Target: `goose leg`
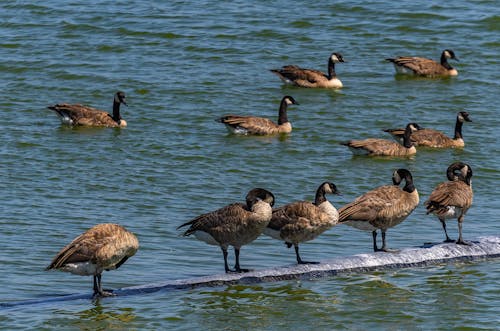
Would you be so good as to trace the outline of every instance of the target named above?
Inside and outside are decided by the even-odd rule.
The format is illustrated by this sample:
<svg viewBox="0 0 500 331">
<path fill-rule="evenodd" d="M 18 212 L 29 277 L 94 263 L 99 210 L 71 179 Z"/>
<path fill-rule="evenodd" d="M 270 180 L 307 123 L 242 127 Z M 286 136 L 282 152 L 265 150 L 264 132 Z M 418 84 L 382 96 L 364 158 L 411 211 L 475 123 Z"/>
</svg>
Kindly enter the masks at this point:
<svg viewBox="0 0 500 331">
<path fill-rule="evenodd" d="M 464 241 L 462 235 L 462 228 L 464 216 L 463 212 L 458 219 L 459 239 L 455 242 L 458 244 L 465 245 L 470 245 L 470 244 Z"/>
<path fill-rule="evenodd" d="M 379 251 L 376 240 L 377 236 L 377 234 L 376 230 L 374 231 L 372 231 L 373 244 L 373 248 L 374 252 L 375 252 Z"/>
<path fill-rule="evenodd" d="M 97 296 L 105 297 L 112 296 L 116 296 L 112 292 L 103 290 L 102 287 L 102 281 L 101 283 L 102 274 L 96 274 L 98 275 L 94 275 L 94 297 Z"/>
<path fill-rule="evenodd" d="M 243 269 L 240 267 L 239 258 L 240 253 L 240 249 L 235 247 L 234 249 L 235 253 L 236 264 L 235 265 L 235 271 L 239 273 L 248 272 L 251 270 L 247 269 Z"/>
<path fill-rule="evenodd" d="M 294 244 L 294 245 L 297 261 L 298 264 L 319 264 L 319 262 L 309 261 L 303 261 L 300 256 L 299 251 L 299 246 L 298 244 Z"/>
<path fill-rule="evenodd" d="M 455 242 L 454 240 L 453 240 L 448 236 L 446 226 L 445 219 L 439 218 L 441 219 L 439 219 L 441 223 L 446 236 L 446 238 L 444 242 L 446 243 Z"/>
<path fill-rule="evenodd" d="M 381 249 L 379 249 L 380 251 L 387 252 L 398 252 L 398 250 L 388 249 L 386 245 L 386 230 L 384 229 L 381 230 L 382 234 L 382 240 L 383 244 Z"/>
<path fill-rule="evenodd" d="M 225 247 L 221 247 L 223 254 L 224 262 L 225 272 L 227 273 L 234 272 L 234 270 L 230 269 L 228 263 L 228 255 L 227 248 Z"/>
</svg>

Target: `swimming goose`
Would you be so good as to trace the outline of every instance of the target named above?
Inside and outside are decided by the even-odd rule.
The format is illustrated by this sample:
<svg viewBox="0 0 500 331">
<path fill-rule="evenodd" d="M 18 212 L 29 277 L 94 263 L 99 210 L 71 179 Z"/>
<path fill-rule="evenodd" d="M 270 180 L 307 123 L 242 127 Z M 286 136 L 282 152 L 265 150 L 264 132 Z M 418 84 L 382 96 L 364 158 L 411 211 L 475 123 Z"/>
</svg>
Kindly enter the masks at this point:
<svg viewBox="0 0 500 331">
<path fill-rule="evenodd" d="M 447 49 L 442 52 L 441 56 L 440 63 L 430 59 L 419 57 L 411 57 L 405 56 L 394 58 L 389 58 L 385 60 L 393 63 L 397 73 L 402 74 L 410 74 L 422 76 L 454 76 L 458 75 L 457 70 L 450 66 L 447 60 L 452 59 L 458 60 L 452 50 Z"/>
<path fill-rule="evenodd" d="M 454 133 L 454 137 L 450 138 L 443 133 L 439 131 L 431 129 L 426 129 L 422 128 L 416 131 L 411 134 L 411 139 L 415 146 L 423 146 L 437 148 L 457 148 L 464 147 L 464 142 L 462 132 L 462 126 L 465 121 L 472 122 L 469 113 L 464 111 L 462 111 L 457 113 Z M 404 133 L 404 129 L 399 128 L 397 129 L 386 129 L 385 131 L 392 135 L 395 140 L 402 141 Z"/>
<path fill-rule="evenodd" d="M 385 238 L 387 229 L 396 226 L 408 217 L 417 206 L 419 202 L 419 195 L 413 183 L 413 179 L 411 173 L 405 169 L 398 169 L 393 174 L 393 181 L 394 185 L 387 185 L 376 188 L 364 194 L 357 198 L 352 202 L 339 209 L 339 223 L 343 223 L 365 231 L 372 231 L 373 243 L 373 247 L 374 251 L 388 251 Z M 382 248 L 378 248 L 376 240 L 378 228 L 382 234 Z M 404 178 L 405 186 L 401 189 L 399 185 Z"/>
<path fill-rule="evenodd" d="M 370 138 L 362 140 L 352 140 L 340 143 L 343 145 L 348 146 L 354 155 L 384 156 L 409 156 L 416 153 L 416 149 L 410 138 L 410 135 L 421 128 L 417 123 L 410 123 L 406 126 L 403 138 L 403 143 L 402 145 L 390 140 L 374 138 Z"/>
<path fill-rule="evenodd" d="M 246 197 L 246 204 L 240 203 L 233 203 L 214 211 L 201 215 L 190 221 L 179 226 L 178 229 L 185 226 L 190 226 L 188 230 L 184 232 L 183 236 L 188 236 L 194 234 L 196 238 L 212 245 L 217 245 L 221 247 L 223 254 L 225 269 L 226 273 L 233 272 L 246 272 L 250 270 L 240 268 L 239 255 L 241 246 L 248 244 L 255 240 L 264 230 L 271 219 L 274 202 L 274 194 L 264 189 L 256 188 L 249 191 Z M 227 249 L 229 245 L 234 247 L 236 261 L 234 270 L 230 269 L 228 265 L 227 258 L 228 254 Z"/>
<path fill-rule="evenodd" d="M 279 240 L 283 240 L 289 249 L 293 245 L 295 249 L 297 263 L 299 264 L 318 263 L 316 262 L 308 262 L 301 259 L 299 252 L 299 243 L 305 242 L 313 239 L 336 224 L 339 216 L 338 212 L 334 206 L 329 202 L 325 196 L 327 194 L 340 194 L 334 184 L 330 182 L 324 182 L 317 189 L 314 203 L 306 201 L 298 201 L 287 204 L 273 210 L 272 219 L 263 233 L 267 235 Z"/>
<path fill-rule="evenodd" d="M 448 167 L 447 172 L 447 176 L 449 181 L 438 184 L 431 194 L 429 198 L 425 203 L 427 214 L 434 213 L 438 218 L 442 225 L 446 237 L 445 242 L 455 242 L 447 235 L 446 224 L 446 220 L 456 218 L 458 222 L 459 237 L 456 243 L 467 245 L 462 236 L 462 224 L 466 213 L 472 204 L 473 198 L 473 193 L 471 185 L 472 170 L 470 166 L 462 162 L 455 162 Z"/>
<path fill-rule="evenodd" d="M 67 125 L 78 126 L 110 127 L 123 127 L 127 126 L 127 122 L 121 118 L 120 111 L 120 104 L 127 105 L 125 101 L 125 92 L 117 91 L 114 97 L 113 106 L 113 113 L 112 115 L 107 112 L 79 104 L 69 104 L 65 103 L 49 106 L 48 109 L 54 110 L 60 118 L 62 123 Z"/>
<path fill-rule="evenodd" d="M 250 116 L 230 115 L 225 115 L 218 119 L 217 121 L 225 124 L 228 130 L 234 134 L 253 135 L 269 135 L 281 133 L 290 133 L 292 130 L 292 126 L 287 117 L 287 107 L 292 104 L 299 105 L 292 96 L 284 96 L 281 101 L 279 111 L 278 120 L 277 124 L 266 118 Z"/>
<path fill-rule="evenodd" d="M 93 284 L 94 296 L 110 296 L 115 295 L 110 292 L 102 290 L 101 282 L 102 272 L 119 268 L 126 260 L 135 254 L 139 246 L 138 240 L 134 234 L 128 231 L 123 227 L 117 224 L 98 224 L 77 237 L 57 254 L 46 270 L 56 269 L 78 275 L 85 276 L 93 276 Z"/>
<path fill-rule="evenodd" d="M 288 65 L 284 66 L 280 69 L 271 69 L 270 71 L 277 75 L 283 82 L 301 87 L 316 88 L 339 88 L 343 87 L 342 82 L 337 78 L 335 70 L 335 63 L 344 62 L 343 56 L 339 53 L 332 53 L 328 60 L 328 75 L 320 71 L 311 69 L 304 69 L 294 65 Z"/>
</svg>

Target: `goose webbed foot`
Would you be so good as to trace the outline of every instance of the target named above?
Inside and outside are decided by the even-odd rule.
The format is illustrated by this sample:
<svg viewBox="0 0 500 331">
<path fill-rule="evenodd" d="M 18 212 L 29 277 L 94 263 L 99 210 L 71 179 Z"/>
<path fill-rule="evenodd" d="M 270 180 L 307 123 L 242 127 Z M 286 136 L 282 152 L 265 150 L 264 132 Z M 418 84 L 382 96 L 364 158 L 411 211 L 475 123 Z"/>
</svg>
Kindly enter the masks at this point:
<svg viewBox="0 0 500 331">
<path fill-rule="evenodd" d="M 320 264 L 320 262 L 316 261 L 305 261 L 302 260 L 298 261 L 298 263 L 299 265 L 304 264 Z"/>
<path fill-rule="evenodd" d="M 374 251 L 377 252 L 394 253 L 396 253 L 400 251 L 400 250 L 395 249 L 391 249 L 383 247 L 382 248 L 378 248 Z"/>
<path fill-rule="evenodd" d="M 237 267 L 233 268 L 235 269 L 228 269 L 227 268 L 226 273 L 244 273 L 249 272 L 252 270 L 250 269 L 243 268 Z"/>
<path fill-rule="evenodd" d="M 448 237 L 442 242 L 447 243 L 455 243 L 456 241 Z"/>
<path fill-rule="evenodd" d="M 94 292 L 93 296 L 94 298 L 99 297 L 112 297 L 117 295 L 113 293 L 112 294 L 112 290 L 99 290 L 95 292 Z"/>
<path fill-rule="evenodd" d="M 462 239 L 460 239 L 456 241 L 456 244 L 469 246 L 472 244 L 468 242 L 467 242 Z"/>
</svg>

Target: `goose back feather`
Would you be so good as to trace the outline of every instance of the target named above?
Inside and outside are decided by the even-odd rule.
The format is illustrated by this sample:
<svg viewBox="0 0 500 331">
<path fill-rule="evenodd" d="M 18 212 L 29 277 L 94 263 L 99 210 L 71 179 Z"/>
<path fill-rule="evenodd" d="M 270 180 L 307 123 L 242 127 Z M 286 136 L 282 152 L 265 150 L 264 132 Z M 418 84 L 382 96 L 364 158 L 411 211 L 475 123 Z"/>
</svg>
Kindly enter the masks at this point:
<svg viewBox="0 0 500 331">
<path fill-rule="evenodd" d="M 295 246 L 297 262 L 300 264 L 307 263 L 300 258 L 298 246 L 300 243 L 312 240 L 328 229 L 337 224 L 338 220 L 338 212 L 334 206 L 326 199 L 326 194 L 340 194 L 334 184 L 329 182 L 324 182 L 317 188 L 315 202 L 303 201 L 296 201 L 277 208 L 273 209 L 272 219 L 263 233 L 276 239 L 285 241 L 288 247 Z"/>
<path fill-rule="evenodd" d="M 387 185 L 376 188 L 364 194 L 357 198 L 352 202 L 339 209 L 339 223 L 343 223 L 365 231 L 372 231 L 373 237 L 374 251 L 379 250 L 376 243 L 376 230 L 380 229 L 382 231 L 383 243 L 382 250 L 386 250 L 385 237 L 386 229 L 396 226 L 406 219 L 417 206 L 419 202 L 419 195 L 413 183 L 413 179 L 411 173 L 405 169 L 398 169 L 393 174 L 393 185 Z M 405 185 L 402 189 L 398 186 L 403 178 L 405 181 Z"/>
<path fill-rule="evenodd" d="M 403 139 L 403 143 L 402 145 L 390 140 L 375 138 L 370 138 L 362 140 L 351 140 L 346 142 L 342 142 L 341 144 L 347 146 L 352 152 L 355 155 L 384 156 L 410 156 L 416 153 L 416 149 L 413 144 L 410 138 L 411 134 L 419 129 L 421 127 L 416 123 L 409 123 L 406 127 Z"/>
<path fill-rule="evenodd" d="M 60 103 L 47 107 L 54 111 L 59 117 L 62 123 L 67 125 L 78 126 L 110 127 L 124 127 L 128 125 L 125 120 L 121 118 L 120 111 L 120 105 L 125 103 L 125 92 L 117 91 L 114 97 L 113 106 L 113 114 L 88 106 L 77 104 Z"/>
<path fill-rule="evenodd" d="M 449 181 L 438 184 L 429 197 L 425 204 L 427 210 L 427 214 L 432 213 L 437 216 L 441 223 L 446 237 L 445 242 L 452 242 L 447 233 L 445 220 L 452 219 L 457 219 L 459 230 L 459 238 L 457 241 L 458 244 L 466 244 L 462 235 L 462 225 L 465 215 L 472 204 L 473 200 L 473 193 L 471 184 L 472 170 L 470 166 L 462 162 L 455 162 L 450 165 L 447 170 L 447 176 Z"/>
<path fill-rule="evenodd" d="M 284 133 L 290 133 L 292 130 L 292 126 L 288 119 L 287 110 L 289 105 L 298 105 L 298 102 L 292 96 L 284 96 L 281 101 L 279 110 L 277 123 L 274 122 L 266 118 L 252 116 L 232 115 L 225 115 L 218 119 L 217 121 L 224 124 L 231 133 L 247 135 L 270 135 Z"/>
<path fill-rule="evenodd" d="M 226 272 L 234 271 L 228 268 L 227 257 L 227 250 L 228 246 L 233 246 L 235 250 L 236 258 L 235 270 L 238 272 L 245 271 L 239 267 L 239 251 L 242 246 L 248 244 L 256 239 L 264 230 L 271 219 L 274 202 L 274 195 L 270 192 L 260 188 L 256 188 L 251 190 L 247 195 L 245 204 L 241 203 L 233 203 L 211 212 L 203 214 L 186 223 L 182 224 L 178 228 L 189 226 L 183 235 L 188 236 L 193 234 L 196 238 L 212 245 L 216 245 L 220 246 L 223 252 Z"/>
<path fill-rule="evenodd" d="M 305 69 L 295 65 L 286 65 L 279 69 L 271 69 L 270 71 L 275 74 L 285 83 L 301 87 L 312 88 L 340 88 L 344 86 L 338 78 L 335 71 L 335 63 L 344 62 L 343 56 L 339 53 L 335 52 L 330 55 L 328 62 L 328 73 L 326 74 L 320 71 L 312 69 Z"/>
<path fill-rule="evenodd" d="M 116 269 L 122 265 L 126 260 L 135 254 L 139 247 L 139 243 L 137 237 L 120 225 L 116 224 L 98 224 L 77 237 L 69 244 L 59 251 L 50 264 L 46 269 L 56 269 L 78 275 L 87 276 L 94 276 L 94 294 L 107 295 L 110 293 L 103 291 L 100 282 L 102 272 Z"/>
<path fill-rule="evenodd" d="M 448 59 L 453 59 L 458 60 L 452 50 L 447 49 L 442 52 L 440 62 L 435 61 L 427 58 L 419 57 L 402 56 L 394 58 L 385 59 L 394 64 L 396 72 L 400 74 L 409 74 L 432 77 L 437 76 L 455 76 L 459 73 L 448 63 Z"/>
</svg>

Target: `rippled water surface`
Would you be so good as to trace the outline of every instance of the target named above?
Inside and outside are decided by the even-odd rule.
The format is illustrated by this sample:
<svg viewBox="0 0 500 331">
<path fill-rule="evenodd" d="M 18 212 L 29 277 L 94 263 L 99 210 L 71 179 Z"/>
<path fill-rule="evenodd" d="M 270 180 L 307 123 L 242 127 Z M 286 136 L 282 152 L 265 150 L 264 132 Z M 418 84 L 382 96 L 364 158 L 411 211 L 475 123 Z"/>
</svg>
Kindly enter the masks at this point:
<svg viewBox="0 0 500 331">
<path fill-rule="evenodd" d="M 438 182 L 445 180 L 445 168 L 460 159 L 473 167 L 474 202 L 465 219 L 464 238 L 499 235 L 497 196 L 499 192 L 498 103 L 500 8 L 496 1 L 455 1 L 443 3 L 403 1 L 354 1 L 325 4 L 309 2 L 99 1 L 4 2 L 0 4 L 0 88 L 0 176 L 0 261 L 2 268 L 0 301 L 13 302 L 91 291 L 91 279 L 44 270 L 57 251 L 76 236 L 97 223 L 120 222 L 139 237 L 141 249 L 117 271 L 103 274 L 105 287 L 117 288 L 223 272 L 221 250 L 190 238 L 181 238 L 177 226 L 200 214 L 243 199 L 250 187 L 262 186 L 275 193 L 277 206 L 298 199 L 313 199 L 316 187 L 325 180 L 333 181 L 343 195 L 330 197 L 338 208 L 371 188 L 389 183 L 392 170 L 403 167 L 411 171 L 423 202 Z M 440 265 L 435 267 L 349 275 L 311 281 L 273 283 L 173 291 L 98 300 L 78 300 L 23 306 L 0 310 L 0 329 L 208 329 L 212 330 L 277 329 L 442 329 L 497 329 L 500 290 L 498 260 L 477 263 Z M 464 124 L 464 150 L 421 150 L 410 159 L 354 157 L 340 142 L 351 138 L 388 137 L 381 129 L 401 126 L 411 121 L 452 134 L 457 111 L 468 110 L 474 122 Z M 110 111 L 113 94 L 118 90 L 126 91 L 128 104 L 121 113 L 130 125 L 125 129 L 89 129 L 64 127 L 46 107 L 57 102 L 85 103 Z M 225 113 L 251 114 L 275 119 L 282 95 L 292 95 L 301 105 L 290 107 L 289 117 L 295 130 L 286 137 L 239 137 L 230 135 L 214 118 Z M 319 260 L 367 252 L 371 250 L 371 234 L 340 225 L 301 247 L 303 258 Z M 345 87 L 341 90 L 303 89 L 284 86 L 269 70 L 287 64 L 326 70 L 327 58 L 332 51 L 340 52 L 347 62 L 336 65 L 337 72 Z M 394 75 L 394 68 L 383 59 L 399 55 L 417 55 L 437 59 L 444 48 L 453 49 L 461 62 L 450 62 L 460 73 L 453 79 L 410 79 Z M 441 225 L 420 205 L 404 223 L 388 231 L 388 244 L 395 249 L 443 240 Z M 242 249 L 242 265 L 256 269 L 295 263 L 293 251 L 271 238 L 262 237 Z M 450 222 L 448 231 L 456 237 L 456 222 Z"/>
</svg>

